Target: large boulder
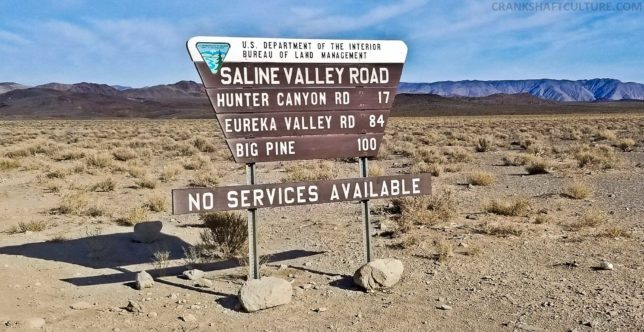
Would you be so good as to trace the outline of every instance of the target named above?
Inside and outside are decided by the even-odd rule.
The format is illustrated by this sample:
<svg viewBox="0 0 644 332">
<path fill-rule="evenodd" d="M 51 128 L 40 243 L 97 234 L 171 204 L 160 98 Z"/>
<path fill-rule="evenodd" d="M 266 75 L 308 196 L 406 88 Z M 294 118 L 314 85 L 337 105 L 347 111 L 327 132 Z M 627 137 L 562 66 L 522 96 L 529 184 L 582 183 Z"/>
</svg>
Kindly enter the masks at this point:
<svg viewBox="0 0 644 332">
<path fill-rule="evenodd" d="M 400 279 L 404 270 L 403 264 L 400 260 L 389 258 L 378 259 L 368 263 L 359 268 L 355 273 L 353 279 L 356 284 L 366 290 L 375 290 L 394 286 Z"/>
<path fill-rule="evenodd" d="M 145 222 L 141 222 L 137 223 L 134 227 L 133 238 L 134 241 L 144 243 L 151 243 L 156 241 L 160 239 L 161 235 L 161 230 L 163 225 L 161 221 L 149 221 Z"/>
<path fill-rule="evenodd" d="M 141 272 L 137 274 L 136 283 L 135 285 L 136 289 L 140 290 L 153 287 L 155 282 L 153 278 L 150 274 L 145 271 L 141 271 Z"/>
<path fill-rule="evenodd" d="M 292 286 L 288 281 L 274 277 L 263 277 L 260 279 L 253 279 L 245 283 L 241 288 L 238 295 L 239 300 L 242 306 L 246 311 L 251 312 L 286 304 L 290 302 L 293 294 Z"/>
</svg>

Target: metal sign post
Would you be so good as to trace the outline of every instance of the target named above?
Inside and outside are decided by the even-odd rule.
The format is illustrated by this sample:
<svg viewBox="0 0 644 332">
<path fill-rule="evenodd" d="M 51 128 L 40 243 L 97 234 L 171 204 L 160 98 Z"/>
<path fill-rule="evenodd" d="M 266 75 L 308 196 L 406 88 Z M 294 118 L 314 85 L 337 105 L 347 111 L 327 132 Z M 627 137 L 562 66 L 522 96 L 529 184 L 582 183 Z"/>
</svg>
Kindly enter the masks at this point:
<svg viewBox="0 0 644 332">
<path fill-rule="evenodd" d="M 371 241 L 371 233 L 372 235 L 370 220 L 369 199 L 361 200 L 363 219 L 363 239 L 365 259 L 366 263 L 370 263 L 373 259 Z M 361 157 L 359 160 L 359 164 L 361 177 L 365 178 L 368 177 L 368 159 L 365 157 Z"/>
<path fill-rule="evenodd" d="M 249 261 L 249 279 L 260 279 L 259 264 L 259 260 L 257 246 L 257 236 L 256 209 L 254 208 L 248 210 L 248 237 L 249 253 L 248 257 Z M 247 185 L 255 185 L 256 179 L 256 163 L 246 163 L 246 179 Z"/>
</svg>

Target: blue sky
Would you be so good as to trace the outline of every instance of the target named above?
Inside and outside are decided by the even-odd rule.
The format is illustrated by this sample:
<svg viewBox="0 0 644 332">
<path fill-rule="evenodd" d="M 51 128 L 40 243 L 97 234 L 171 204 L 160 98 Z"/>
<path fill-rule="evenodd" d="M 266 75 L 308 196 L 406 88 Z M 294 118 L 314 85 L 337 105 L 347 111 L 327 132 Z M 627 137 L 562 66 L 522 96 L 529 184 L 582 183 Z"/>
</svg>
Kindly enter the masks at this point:
<svg viewBox="0 0 644 332">
<path fill-rule="evenodd" d="M 540 78 L 575 79 L 605 77 L 644 83 L 644 4 L 637 10 L 585 10 L 581 11 L 547 10 L 503 11 L 495 0 L 409 0 L 387 1 L 348 0 L 330 1 L 213 1 L 179 1 L 149 0 L 128 1 L 52 0 L 1 0 L 0 5 L 0 81 L 13 81 L 31 85 L 53 82 L 71 83 L 87 81 L 138 87 L 187 79 L 199 80 L 185 48 L 185 41 L 192 35 L 214 35 L 315 38 L 402 39 L 408 44 L 409 53 L 402 81 L 419 82 L 473 79 L 487 80 Z"/>
</svg>

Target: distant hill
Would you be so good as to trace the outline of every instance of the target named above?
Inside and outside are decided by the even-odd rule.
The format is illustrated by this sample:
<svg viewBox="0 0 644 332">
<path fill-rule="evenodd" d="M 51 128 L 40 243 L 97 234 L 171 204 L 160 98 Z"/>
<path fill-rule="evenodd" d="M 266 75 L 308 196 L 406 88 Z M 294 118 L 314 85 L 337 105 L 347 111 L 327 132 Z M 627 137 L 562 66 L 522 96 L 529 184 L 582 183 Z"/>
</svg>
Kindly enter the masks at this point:
<svg viewBox="0 0 644 332">
<path fill-rule="evenodd" d="M 626 83 L 613 79 L 602 79 L 580 80 L 575 81 L 567 80 L 538 79 L 534 80 L 464 81 L 446 81 L 430 83 L 400 83 L 398 93 L 419 94 L 433 94 L 448 97 L 484 97 L 496 94 L 517 94 L 526 93 L 539 98 L 547 100 L 567 102 L 582 102 L 614 100 L 644 100 L 644 84 L 634 83 Z"/>
<path fill-rule="evenodd" d="M 84 82 L 75 84 L 50 83 L 33 87 L 29 87 L 15 83 L 0 83 L 0 113 L 0 119 L 65 118 L 89 119 L 94 118 L 212 118 L 214 115 L 202 85 L 192 81 L 181 81 L 176 83 L 139 88 L 132 88 Z M 639 84 L 632 83 L 608 84 L 616 80 L 589 80 L 585 81 L 560 81 L 565 82 L 583 82 L 594 91 L 603 91 L 607 97 L 602 99 L 594 97 L 591 101 L 574 101 L 566 102 L 535 96 L 533 92 L 522 92 L 533 81 L 471 81 L 427 83 L 402 83 L 392 111 L 393 116 L 483 115 L 502 114 L 542 114 L 583 112 L 604 113 L 644 111 L 644 101 L 636 100 Z M 546 87 L 552 80 L 545 80 L 540 87 L 553 92 L 555 87 Z M 632 100 L 613 101 L 619 95 L 627 97 Z M 492 93 L 502 88 L 513 93 Z M 440 88 L 442 94 L 425 92 Z M 610 86 L 616 87 L 609 94 Z M 563 91 L 561 85 L 557 91 Z M 570 95 L 570 89 L 564 89 Z M 514 82 L 503 84 L 497 82 Z"/>
<path fill-rule="evenodd" d="M 0 94 L 1 94 L 15 90 L 28 88 L 28 86 L 12 82 L 0 82 Z"/>
<path fill-rule="evenodd" d="M 0 118 L 18 119 L 29 118 L 180 118 L 203 118 L 212 117 L 213 113 L 200 84 L 185 81 L 174 84 L 149 87 L 138 89 L 126 89 L 121 91 L 111 86 L 103 84 L 87 83 L 67 84 L 51 83 L 29 88 L 14 90 L 0 94 Z"/>
</svg>

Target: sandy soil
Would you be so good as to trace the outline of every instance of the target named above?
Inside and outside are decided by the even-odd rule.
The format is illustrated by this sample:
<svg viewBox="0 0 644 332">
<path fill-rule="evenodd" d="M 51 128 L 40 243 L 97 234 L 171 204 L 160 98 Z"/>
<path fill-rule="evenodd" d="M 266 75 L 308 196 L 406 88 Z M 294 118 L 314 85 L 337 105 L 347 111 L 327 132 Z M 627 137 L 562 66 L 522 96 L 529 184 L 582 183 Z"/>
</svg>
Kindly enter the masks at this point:
<svg viewBox="0 0 644 332">
<path fill-rule="evenodd" d="M 469 156 L 438 161 L 443 170 L 434 183 L 435 192 L 453 191 L 456 217 L 429 223 L 419 220 L 408 233 L 397 232 L 395 217 L 379 212 L 388 201 L 373 201 L 374 247 L 376 256 L 401 259 L 406 267 L 402 280 L 392 289 L 367 294 L 354 287 L 350 277 L 363 261 L 360 207 L 354 203 L 267 209 L 258 211 L 260 253 L 271 255 L 261 274 L 278 276 L 291 281 L 296 291 L 291 304 L 250 314 L 241 311 L 235 297 L 248 271 L 233 260 L 216 260 L 200 266 L 214 285 L 211 289 L 201 289 L 176 276 L 187 269 L 182 248 L 198 243 L 201 229 L 197 215 L 172 216 L 169 211 L 147 213 L 145 220 L 163 220 L 163 239 L 151 245 L 131 242 L 132 227 L 114 222 L 158 194 L 170 200 L 170 189 L 187 186 L 201 171 L 217 175 L 221 186 L 243 183 L 244 169 L 229 161 L 218 128 L 213 122 L 180 120 L 16 122 L 0 122 L 0 146 L 5 164 L 14 159 L 18 164 L 0 168 L 0 232 L 0 314 L 0 330 L 14 331 L 27 330 L 29 318 L 44 318 L 47 331 L 221 331 L 324 331 L 640 331 L 644 325 L 644 167 L 644 115 L 551 117 L 393 119 L 388 128 L 388 155 L 372 162 L 389 174 L 408 171 L 420 161 L 407 151 L 426 147 L 439 151 L 461 146 Z M 208 163 L 196 170 L 181 169 L 174 180 L 156 181 L 154 189 L 141 188 L 130 169 L 139 167 L 155 179 L 170 165 L 182 165 L 198 156 L 207 157 Z M 578 165 L 573 146 L 607 146 L 613 151 L 611 168 Z M 502 166 L 502 158 L 510 152 L 538 155 L 550 162 L 548 174 L 528 175 L 524 166 Z M 487 212 L 483 207 L 488 200 L 524 197 L 530 202 L 529 212 L 521 216 L 503 216 Z M 82 211 L 63 214 L 56 212 L 66 194 L 79 192 L 103 215 L 91 216 Z M 138 157 L 98 167 L 87 161 L 89 153 L 110 154 L 120 147 L 132 147 Z M 284 169 L 297 163 L 273 163 L 258 165 L 260 183 L 278 182 L 288 174 Z M 137 271 L 150 270 L 157 280 L 155 287 L 140 292 L 131 286 Z M 572 180 L 584 182 L 593 192 L 587 199 L 573 199 L 562 194 Z M 489 186 L 468 186 L 468 174 L 482 170 L 492 174 L 496 182 Z M 357 177 L 358 163 L 334 161 L 334 177 Z M 197 137 L 207 138 L 216 151 L 206 152 L 184 148 Z M 598 225 L 571 227 L 589 212 L 605 216 Z M 109 176 L 117 183 L 109 192 L 92 191 L 93 184 Z M 492 151 L 474 152 L 479 137 L 493 137 Z M 146 312 L 137 314 L 121 310 L 131 299 L 142 304 Z M 160 250 L 171 253 L 167 267 L 154 262 L 151 255 Z M 490 225 L 511 228 L 515 236 L 483 231 Z M 629 137 L 635 141 L 632 149 L 621 150 L 619 142 Z M 18 224 L 45 224 L 39 229 L 21 231 Z M 63 152 L 74 149 L 85 155 L 62 159 Z M 614 270 L 596 270 L 603 260 L 613 263 Z M 69 306 L 79 302 L 88 302 L 90 308 L 75 310 Z M 40 145 L 25 156 L 16 156 L 16 151 Z M 547 223 L 535 224 L 537 216 L 546 216 Z M 446 303 L 452 310 L 438 309 Z M 526 139 L 537 142 L 526 147 Z"/>
</svg>

